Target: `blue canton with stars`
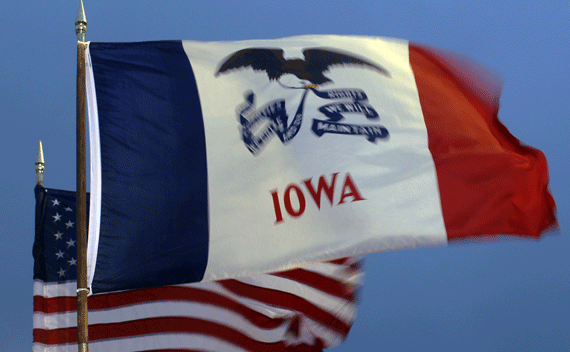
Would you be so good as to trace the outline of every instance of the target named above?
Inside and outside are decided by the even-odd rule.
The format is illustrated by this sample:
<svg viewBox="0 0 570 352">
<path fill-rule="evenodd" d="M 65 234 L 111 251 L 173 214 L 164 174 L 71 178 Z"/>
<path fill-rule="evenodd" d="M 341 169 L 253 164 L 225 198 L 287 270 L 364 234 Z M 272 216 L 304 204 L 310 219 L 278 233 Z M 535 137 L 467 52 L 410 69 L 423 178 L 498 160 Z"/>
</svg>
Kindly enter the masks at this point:
<svg viewBox="0 0 570 352">
<path fill-rule="evenodd" d="M 76 196 L 74 192 L 51 189 L 46 189 L 37 185 L 35 189 L 36 201 L 36 235 L 33 249 L 34 261 L 34 279 L 39 279 L 48 282 L 63 282 L 76 280 L 77 257 L 76 228 Z"/>
</svg>

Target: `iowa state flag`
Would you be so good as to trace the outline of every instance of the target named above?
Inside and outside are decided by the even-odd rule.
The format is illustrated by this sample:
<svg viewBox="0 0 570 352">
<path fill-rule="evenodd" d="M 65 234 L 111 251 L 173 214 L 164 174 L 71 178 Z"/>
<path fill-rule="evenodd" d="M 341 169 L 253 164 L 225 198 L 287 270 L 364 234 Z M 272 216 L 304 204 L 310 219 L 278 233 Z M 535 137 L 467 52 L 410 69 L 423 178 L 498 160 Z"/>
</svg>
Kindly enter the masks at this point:
<svg viewBox="0 0 570 352">
<path fill-rule="evenodd" d="M 516 235 L 536 237 L 556 224 L 554 202 L 549 192 L 546 160 L 542 152 L 523 145 L 497 120 L 501 82 L 468 59 L 401 40 L 365 37 L 303 36 L 274 40 L 219 42 L 168 41 L 135 43 L 90 43 L 87 56 L 92 175 L 88 262 L 89 281 L 95 292 L 100 292 L 247 276 L 356 254 L 443 243 L 464 237 L 491 235 Z"/>
</svg>

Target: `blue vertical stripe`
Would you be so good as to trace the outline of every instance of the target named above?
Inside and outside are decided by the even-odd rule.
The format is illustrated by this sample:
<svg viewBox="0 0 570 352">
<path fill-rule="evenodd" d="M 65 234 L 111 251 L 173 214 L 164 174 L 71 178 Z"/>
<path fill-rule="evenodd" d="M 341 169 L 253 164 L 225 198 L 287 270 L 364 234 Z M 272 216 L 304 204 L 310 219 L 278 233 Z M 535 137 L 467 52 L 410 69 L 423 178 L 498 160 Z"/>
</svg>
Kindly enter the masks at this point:
<svg viewBox="0 0 570 352">
<path fill-rule="evenodd" d="M 208 208 L 206 150 L 203 120 L 195 78 L 189 61 L 179 40 L 135 43 L 90 43 L 90 50 L 95 82 L 99 119 L 101 155 L 101 224 L 98 252 L 92 289 L 96 292 L 130 289 L 200 281 L 204 274 L 208 257 Z"/>
</svg>

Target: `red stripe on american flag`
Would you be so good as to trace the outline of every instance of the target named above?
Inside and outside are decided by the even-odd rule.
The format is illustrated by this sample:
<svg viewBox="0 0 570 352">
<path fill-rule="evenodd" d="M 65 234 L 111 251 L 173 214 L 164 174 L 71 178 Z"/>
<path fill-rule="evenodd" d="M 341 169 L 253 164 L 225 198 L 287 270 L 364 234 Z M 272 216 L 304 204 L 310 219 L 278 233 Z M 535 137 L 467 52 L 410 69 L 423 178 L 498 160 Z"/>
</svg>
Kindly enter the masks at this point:
<svg viewBox="0 0 570 352">
<path fill-rule="evenodd" d="M 41 343 L 47 345 L 57 345 L 62 344 L 77 343 L 77 330 L 76 326 L 71 328 L 47 329 L 33 329 L 33 342 L 37 343 Z"/>
<path fill-rule="evenodd" d="M 347 257 L 343 258 L 341 258 L 334 260 L 329 261 L 329 263 L 335 264 L 337 265 L 341 265 L 346 264 L 350 260 L 353 258 Z"/>
<path fill-rule="evenodd" d="M 41 312 L 47 314 L 69 312 L 76 311 L 77 307 L 77 298 L 74 296 L 68 296 L 58 297 L 46 298 L 42 296 L 33 296 L 33 302 L 34 312 Z"/>
<path fill-rule="evenodd" d="M 257 351 L 261 352 L 272 351 L 284 351 L 286 346 L 283 341 L 271 343 L 267 343 L 256 340 L 238 331 L 223 325 L 200 319 L 180 317 L 165 317 L 161 318 L 152 318 L 116 323 L 89 325 L 89 337 L 90 341 L 95 341 L 138 336 L 169 333 L 178 333 L 195 334 L 213 337 L 233 344 L 249 351 Z M 77 328 L 67 328 L 51 330 L 34 329 L 34 342 L 50 345 L 59 344 L 73 343 L 77 341 Z"/>
<path fill-rule="evenodd" d="M 349 265 L 345 270 L 349 273 L 355 274 L 356 272 L 361 271 L 363 265 L 362 261 L 358 261 Z"/>
<path fill-rule="evenodd" d="M 236 301 L 217 293 L 201 289 L 185 287 L 170 286 L 168 287 L 154 288 L 141 290 L 127 291 L 91 296 L 88 300 L 88 304 L 89 310 L 109 309 L 153 302 L 163 302 L 167 301 L 200 303 L 222 308 L 240 315 L 254 325 L 264 329 L 273 329 L 283 324 L 286 319 L 280 318 L 270 318 Z M 64 312 L 71 312 L 76 310 L 77 302 L 75 297 L 64 297 L 46 298 L 39 296 L 34 296 L 34 312 L 41 312 L 46 314 Z"/>
<path fill-rule="evenodd" d="M 324 310 L 302 298 L 290 293 L 267 288 L 263 288 L 246 284 L 232 279 L 219 281 L 220 284 L 230 291 L 238 295 L 252 299 L 276 307 L 286 308 L 300 313 L 316 321 L 332 330 L 345 335 L 350 331 L 350 325 L 337 318 L 332 314 Z"/>
<path fill-rule="evenodd" d="M 327 276 L 303 269 L 295 269 L 273 274 L 273 275 L 293 280 L 306 285 L 317 289 L 321 291 L 349 301 L 354 301 L 354 294 L 357 288 L 353 285 L 349 283 L 340 282 Z"/>
</svg>

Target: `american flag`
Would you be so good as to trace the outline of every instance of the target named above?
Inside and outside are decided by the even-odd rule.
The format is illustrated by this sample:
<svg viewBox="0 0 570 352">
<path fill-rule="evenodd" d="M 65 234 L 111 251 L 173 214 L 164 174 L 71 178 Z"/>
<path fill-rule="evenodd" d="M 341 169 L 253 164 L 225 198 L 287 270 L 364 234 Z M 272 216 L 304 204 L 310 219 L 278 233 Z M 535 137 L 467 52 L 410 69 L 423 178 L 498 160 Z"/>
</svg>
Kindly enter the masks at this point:
<svg viewBox="0 0 570 352">
<path fill-rule="evenodd" d="M 317 351 L 340 344 L 346 337 L 355 318 L 362 275 L 360 258 L 345 258 L 276 273 L 246 278 L 144 289 L 94 295 L 89 297 L 89 351 Z M 76 268 L 75 193 L 36 186 L 36 234 L 33 251 L 35 261 L 34 270 L 33 351 L 77 351 L 76 284 Z"/>
</svg>

